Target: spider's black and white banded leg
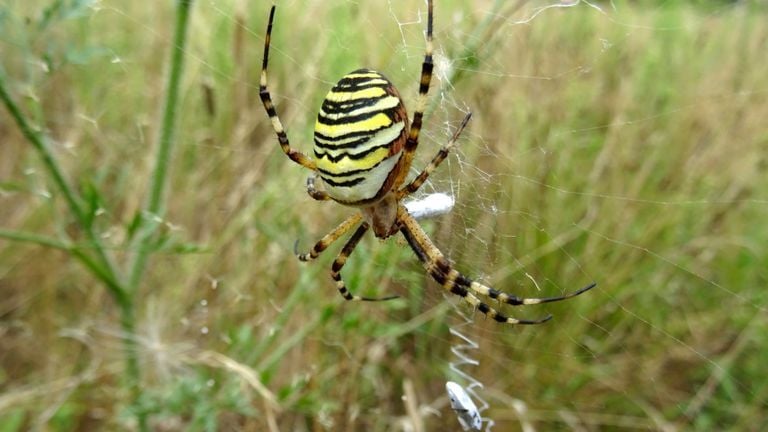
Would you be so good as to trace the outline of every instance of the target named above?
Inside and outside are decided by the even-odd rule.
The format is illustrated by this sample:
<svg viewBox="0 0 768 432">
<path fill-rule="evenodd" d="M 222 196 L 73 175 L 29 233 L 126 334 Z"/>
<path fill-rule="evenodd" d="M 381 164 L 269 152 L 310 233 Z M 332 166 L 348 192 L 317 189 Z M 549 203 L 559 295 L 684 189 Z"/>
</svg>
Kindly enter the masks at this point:
<svg viewBox="0 0 768 432">
<path fill-rule="evenodd" d="M 402 161 L 404 167 L 410 167 L 418 144 L 423 115 L 427 105 L 427 98 L 432 76 L 434 66 L 433 61 L 433 0 L 427 0 L 428 6 L 427 27 L 425 56 L 422 64 L 417 101 L 409 131 L 403 150 Z M 395 184 L 402 184 L 409 171 L 405 168 L 399 175 Z"/>
<path fill-rule="evenodd" d="M 369 228 L 367 223 L 361 223 L 362 219 L 362 213 L 356 213 L 344 221 L 332 231 L 319 240 L 307 253 L 298 253 L 298 240 L 295 245 L 294 251 L 298 259 L 305 262 L 313 260 L 317 257 L 332 244 L 346 233 L 359 224 L 357 229 L 344 246 L 332 264 L 331 275 L 336 284 L 338 291 L 346 300 L 355 301 L 376 301 L 391 300 L 399 296 L 391 296 L 379 298 L 372 298 L 353 295 L 346 286 L 342 278 L 340 273 L 347 260 L 362 237 L 366 233 Z"/>
<path fill-rule="evenodd" d="M 404 207 L 400 206 L 398 210 L 398 219 L 401 225 L 400 229 L 410 246 L 421 262 L 425 269 L 435 281 L 439 283 L 448 291 L 461 297 L 470 304 L 491 318 L 499 322 L 514 324 L 538 324 L 550 320 L 552 316 L 548 315 L 540 319 L 528 320 L 507 317 L 480 300 L 479 295 L 485 296 L 512 305 L 531 305 L 564 300 L 578 295 L 594 287 L 594 283 L 575 292 L 563 296 L 544 298 L 522 298 L 499 291 L 472 280 L 455 270 L 448 261 L 434 245 L 413 217 L 408 214 Z"/>
<path fill-rule="evenodd" d="M 398 198 L 402 198 L 416 192 L 428 178 L 431 173 L 443 162 L 454 147 L 460 135 L 468 123 L 473 113 L 469 112 L 463 119 L 459 127 L 454 133 L 449 142 L 444 145 L 433 158 L 432 160 L 416 178 L 404 187 L 398 191 Z"/>
<path fill-rule="evenodd" d="M 368 223 L 363 222 L 351 236 L 334 261 L 331 270 L 331 276 L 334 281 L 339 292 L 347 301 L 384 301 L 398 298 L 398 295 L 389 296 L 378 298 L 364 297 L 352 294 L 348 289 L 342 278 L 340 273 L 347 260 L 364 234 L 368 231 L 369 227 Z"/>
<path fill-rule="evenodd" d="M 263 61 L 260 82 L 260 89 L 259 93 L 264 107 L 270 119 L 273 128 L 278 138 L 281 148 L 288 157 L 295 162 L 311 170 L 316 171 L 316 165 L 313 160 L 301 152 L 290 147 L 289 140 L 277 113 L 267 87 L 267 74 L 268 60 L 272 29 L 275 10 L 274 4 L 271 9 L 265 39 Z"/>
<path fill-rule="evenodd" d="M 321 253 L 342 236 L 362 221 L 362 213 L 356 213 L 345 220 L 329 233 L 324 236 L 306 253 L 299 253 L 298 248 L 298 239 L 294 246 L 294 252 L 298 259 L 305 262 L 314 260 Z"/>
</svg>

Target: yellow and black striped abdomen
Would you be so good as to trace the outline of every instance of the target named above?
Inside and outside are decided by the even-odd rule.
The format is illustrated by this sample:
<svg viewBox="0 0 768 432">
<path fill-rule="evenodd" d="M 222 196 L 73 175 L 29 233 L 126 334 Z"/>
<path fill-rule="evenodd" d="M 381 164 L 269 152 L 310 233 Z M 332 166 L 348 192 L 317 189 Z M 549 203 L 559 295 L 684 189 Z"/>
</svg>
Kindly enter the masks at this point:
<svg viewBox="0 0 768 432">
<path fill-rule="evenodd" d="M 314 137 L 314 153 L 319 174 L 325 185 L 326 191 L 334 200 L 346 204 L 368 204 L 380 198 L 392 187 L 395 176 L 391 175 L 401 155 L 408 131 L 407 114 L 397 91 L 388 79 L 376 71 L 361 68 L 344 76 L 326 95 L 316 121 Z"/>
</svg>

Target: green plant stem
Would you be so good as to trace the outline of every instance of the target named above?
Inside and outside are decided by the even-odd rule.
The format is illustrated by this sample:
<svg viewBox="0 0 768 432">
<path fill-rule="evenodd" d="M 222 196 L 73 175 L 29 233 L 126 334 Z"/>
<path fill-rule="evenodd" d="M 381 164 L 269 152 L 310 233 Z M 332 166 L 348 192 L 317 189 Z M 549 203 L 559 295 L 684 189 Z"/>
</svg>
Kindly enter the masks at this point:
<svg viewBox="0 0 768 432">
<path fill-rule="evenodd" d="M 129 267 L 129 278 L 127 286 L 122 283 L 122 279 L 94 229 L 80 197 L 64 178 L 63 172 L 49 147 L 47 136 L 33 128 L 8 92 L 4 76 L 0 70 L 0 98 L 16 122 L 22 133 L 40 154 L 46 169 L 65 199 L 70 210 L 85 233 L 90 244 L 87 250 L 58 240 L 26 232 L 4 230 L 0 231 L 0 237 L 33 243 L 68 251 L 79 260 L 98 278 L 103 282 L 119 306 L 121 315 L 121 326 L 124 333 L 124 346 L 126 362 L 124 384 L 130 393 L 139 431 L 149 431 L 147 412 L 140 404 L 141 390 L 141 372 L 135 335 L 136 321 L 134 299 L 150 253 L 153 235 L 164 212 L 164 201 L 170 162 L 175 136 L 179 89 L 183 70 L 188 18 L 193 0 L 179 0 L 176 17 L 176 25 L 160 135 L 147 203 L 142 215 L 140 230 L 135 243 L 136 257 Z M 94 258 L 86 251 L 93 251 Z M 151 220 L 151 224 L 146 223 L 147 218 Z"/>
<path fill-rule="evenodd" d="M 52 177 L 54 182 L 63 195 L 70 209 L 75 215 L 79 221 L 86 221 L 86 215 L 76 194 L 64 178 L 63 174 L 48 145 L 47 141 L 42 134 L 32 128 L 19 108 L 13 100 L 7 90 L 4 74 L 0 72 L 0 98 L 16 122 L 22 133 L 27 139 L 36 149 L 40 155 L 46 168 Z"/>
<path fill-rule="evenodd" d="M 135 257 L 130 267 L 129 280 L 129 288 L 134 291 L 138 289 L 151 249 L 151 241 L 158 224 L 164 213 L 165 197 L 167 187 L 169 167 L 175 138 L 179 90 L 184 64 L 184 58 L 189 14 L 193 0 L 179 0 L 176 18 L 175 32 L 171 55 L 171 62 L 168 76 L 164 109 L 162 122 L 146 206 L 142 213 L 139 232 L 131 249 L 136 251 Z"/>
<path fill-rule="evenodd" d="M 81 262 L 87 268 L 91 271 L 93 275 L 103 282 L 117 304 L 122 308 L 132 305 L 133 301 L 124 286 L 114 278 L 112 274 L 108 272 L 105 268 L 95 261 L 80 248 L 76 247 L 70 247 L 69 252 Z"/>
<path fill-rule="evenodd" d="M 63 195 L 70 210 L 83 230 L 98 260 L 98 264 L 90 260 L 95 265 L 100 268 L 99 275 L 101 279 L 107 281 L 107 287 L 115 299 L 119 302 L 126 298 L 126 290 L 122 285 L 116 268 L 111 258 L 107 254 L 104 246 L 89 221 L 89 217 L 83 209 L 80 198 L 65 179 L 62 171 L 49 146 L 47 137 L 34 129 L 29 123 L 24 115 L 10 95 L 6 86 L 4 74 L 0 71 L 0 97 L 26 139 L 33 145 L 40 155 L 46 169 L 52 178 L 56 186 Z M 39 244 L 44 244 L 42 236 L 37 236 L 33 239 L 29 234 L 25 239 Z M 47 246 L 58 247 L 52 243 L 48 242 Z M 85 257 L 81 253 L 81 262 Z M 17 240 L 26 240 L 21 238 Z"/>
<path fill-rule="evenodd" d="M 137 252 L 129 267 L 129 295 L 133 297 L 137 292 L 152 248 L 151 243 L 159 221 L 163 218 L 169 169 L 176 132 L 177 110 L 180 84 L 183 72 L 188 21 L 192 0 L 179 0 L 176 16 L 175 31 L 171 55 L 171 62 L 168 76 L 161 129 L 149 188 L 149 195 L 141 216 L 139 230 L 136 241 L 132 242 L 131 249 Z M 125 344 L 127 365 L 126 376 L 129 380 L 126 384 L 131 391 L 131 396 L 139 430 L 149 431 L 147 412 L 141 404 L 141 390 L 139 385 L 140 369 L 136 351 L 135 328 L 135 313 L 132 302 L 121 309 L 121 326 L 126 335 Z"/>
<path fill-rule="evenodd" d="M 121 317 L 121 328 L 124 333 L 123 342 L 123 348 L 125 352 L 126 369 L 123 380 L 123 386 L 129 390 L 134 413 L 137 422 L 138 430 L 143 432 L 149 431 L 148 416 L 145 408 L 141 403 L 141 370 L 138 355 L 136 335 L 136 320 L 134 302 L 128 302 L 120 307 Z"/>
<path fill-rule="evenodd" d="M 141 377 L 134 334 L 135 330 L 135 319 L 133 299 L 123 284 L 112 261 L 95 231 L 75 191 L 67 182 L 60 167 L 48 145 L 48 140 L 46 136 L 32 128 L 27 119 L 8 92 L 3 74 L 0 71 L 0 97 L 26 139 L 33 145 L 40 155 L 47 171 L 56 186 L 64 197 L 70 211 L 81 228 L 85 232 L 90 244 L 89 250 L 95 254 L 95 258 L 81 248 L 63 241 L 28 232 L 7 230 L 0 230 L 0 237 L 16 241 L 31 243 L 66 251 L 76 258 L 96 277 L 103 282 L 108 291 L 120 308 L 122 328 L 125 334 L 124 345 L 126 359 L 125 384 L 130 393 L 135 406 L 139 396 Z M 144 431 L 148 430 L 146 417 L 139 409 L 137 419 L 140 430 Z"/>
<path fill-rule="evenodd" d="M 85 233 L 90 246 L 85 250 L 83 248 L 41 235 L 20 231 L 0 230 L 0 237 L 12 240 L 33 243 L 66 251 L 76 258 L 96 277 L 102 282 L 120 308 L 121 314 L 121 325 L 125 334 L 124 345 L 126 359 L 125 384 L 131 395 L 134 407 L 139 397 L 141 376 L 135 341 L 135 324 L 134 299 L 123 284 L 117 270 L 100 239 L 96 233 L 83 207 L 81 199 L 65 179 L 63 172 L 48 145 L 48 138 L 33 128 L 8 92 L 3 74 L 0 71 L 0 97 L 26 139 L 33 145 L 40 155 L 47 171 L 56 186 L 64 197 L 68 207 L 80 227 Z M 148 431 L 147 419 L 142 410 L 137 410 L 138 427 L 142 431 Z M 85 251 L 92 251 L 95 257 Z"/>
<path fill-rule="evenodd" d="M 103 267 L 90 256 L 80 249 L 67 242 L 53 238 L 29 232 L 12 230 L 0 229 L 0 238 L 26 243 L 31 243 L 68 252 L 79 260 L 100 280 L 109 287 L 116 302 L 122 306 L 131 301 L 125 295 L 125 291 Z"/>
<path fill-rule="evenodd" d="M 32 243 L 51 248 L 67 251 L 71 251 L 71 245 L 56 239 L 29 232 L 0 229 L 0 238 L 27 243 Z"/>
</svg>

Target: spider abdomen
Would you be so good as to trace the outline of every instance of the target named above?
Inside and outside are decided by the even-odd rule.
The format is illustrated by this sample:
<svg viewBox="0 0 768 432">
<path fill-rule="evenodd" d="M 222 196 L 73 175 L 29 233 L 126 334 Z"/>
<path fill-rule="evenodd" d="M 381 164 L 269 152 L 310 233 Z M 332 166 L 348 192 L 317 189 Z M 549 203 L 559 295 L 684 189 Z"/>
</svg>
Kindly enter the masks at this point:
<svg viewBox="0 0 768 432">
<path fill-rule="evenodd" d="M 408 121 L 406 111 L 398 92 L 389 80 L 378 72 L 361 68 L 346 75 L 328 92 L 317 117 L 314 135 L 314 152 L 319 176 L 323 180 L 328 196 L 341 203 L 352 205 L 365 205 L 376 201 L 384 196 L 392 187 L 402 150 L 408 131 Z"/>
</svg>

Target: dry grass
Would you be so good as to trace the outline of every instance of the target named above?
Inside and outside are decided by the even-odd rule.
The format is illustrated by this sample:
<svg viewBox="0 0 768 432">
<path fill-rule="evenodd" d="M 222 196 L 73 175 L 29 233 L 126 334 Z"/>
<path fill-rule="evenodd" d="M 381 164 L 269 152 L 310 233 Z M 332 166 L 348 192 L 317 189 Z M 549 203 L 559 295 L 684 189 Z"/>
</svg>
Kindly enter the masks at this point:
<svg viewBox="0 0 768 432">
<path fill-rule="evenodd" d="M 434 106 L 419 159 L 426 162 L 468 108 L 475 113 L 459 152 L 435 179 L 435 189 L 456 192 L 457 206 L 452 215 L 425 224 L 438 245 L 467 273 L 519 294 L 539 295 L 529 276 L 549 295 L 597 281 L 600 287 L 575 300 L 534 310 L 514 310 L 518 316 L 555 315 L 555 321 L 533 328 L 505 328 L 481 318 L 466 330 L 480 345 L 473 374 L 485 384 L 497 430 L 519 430 L 527 423 L 540 430 L 760 430 L 768 421 L 766 289 L 768 258 L 766 223 L 768 83 L 766 11 L 755 8 L 621 7 L 604 15 L 588 7 L 547 11 L 525 26 L 513 22 L 531 14 L 531 6 L 505 5 L 487 32 L 479 26 L 493 4 L 454 0 L 436 2 L 436 37 L 441 54 L 462 71 Z M 136 428 L 123 386 L 123 338 L 133 338 L 140 348 L 144 392 L 140 403 L 155 430 L 441 430 L 458 427 L 443 395 L 456 315 L 402 242 L 365 240 L 345 269 L 345 280 L 360 293 L 399 293 L 405 299 L 385 304 L 343 304 L 327 274 L 330 256 L 304 266 L 291 256 L 294 239 L 307 246 L 350 211 L 310 200 L 302 190 L 306 174 L 282 155 L 258 100 L 257 82 L 267 4 L 195 4 L 164 235 L 140 292 L 137 335 L 123 334 L 112 298 L 75 261 L 58 251 L 0 239 L 0 431 L 124 429 Z M 96 185 L 103 209 L 96 226 L 120 262 L 135 253 L 125 247 L 129 224 L 144 199 L 159 122 L 172 12 L 107 1 L 79 16 L 52 19 L 46 27 L 39 9 L 24 2 L 0 7 L 2 68 L 27 113 L 55 139 L 56 155 L 74 185 Z M 270 72 L 276 102 L 295 146 L 308 150 L 316 107 L 337 76 L 362 65 L 375 65 L 399 85 L 407 102 L 413 100 L 423 44 L 416 3 L 396 2 L 287 2 L 279 5 Z M 3 111 L 0 115 L 0 228 L 35 232 L 61 238 L 74 230 L 28 143 Z M 488 39 L 475 51 L 465 52 L 477 33 Z"/>
</svg>

